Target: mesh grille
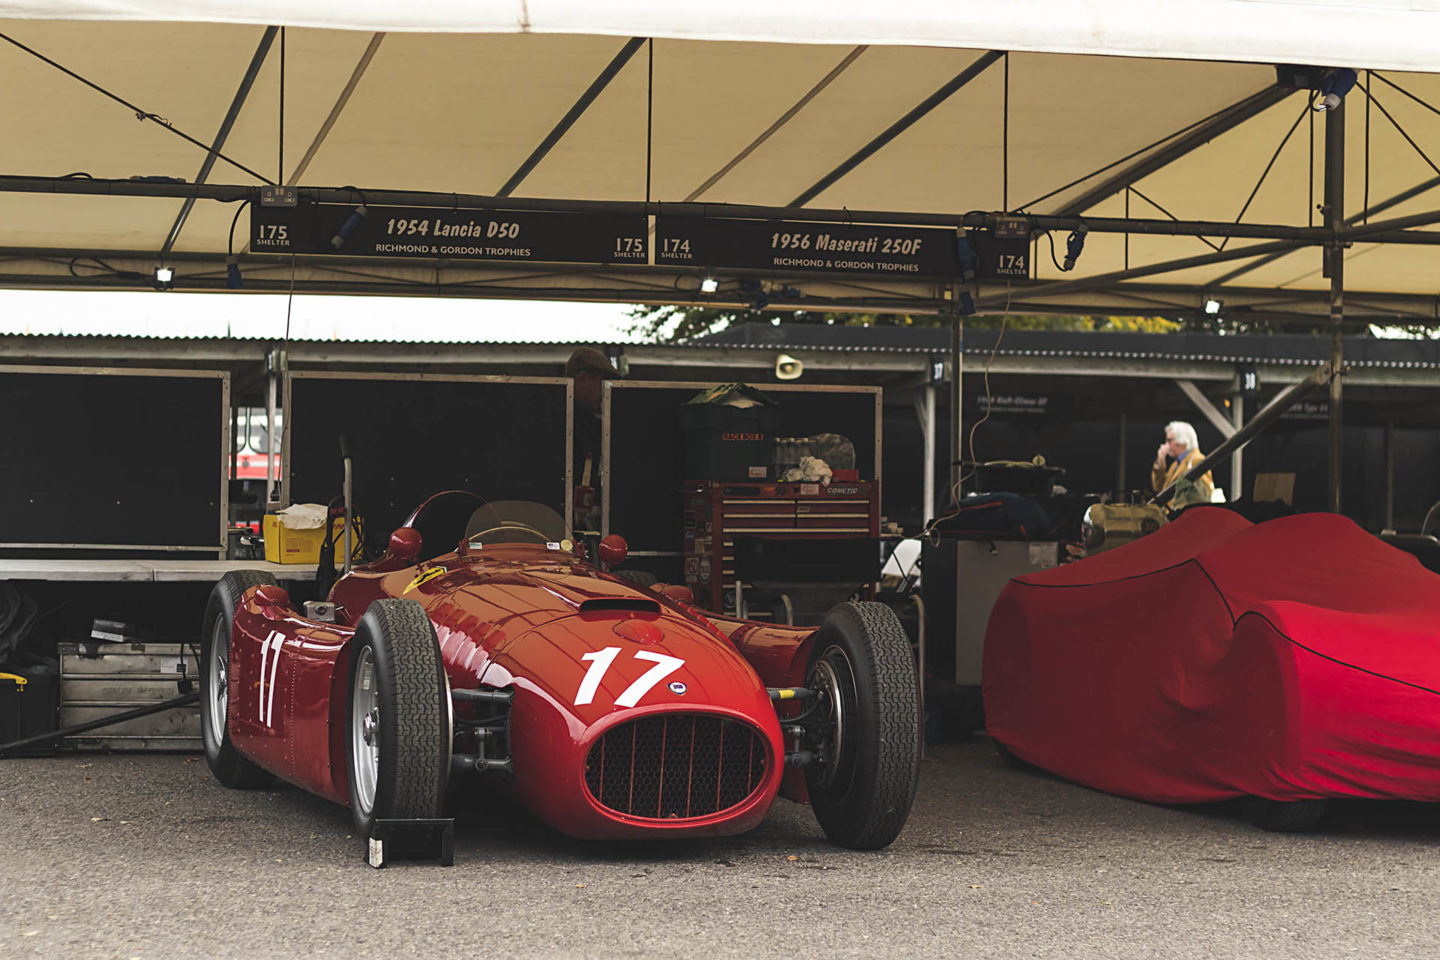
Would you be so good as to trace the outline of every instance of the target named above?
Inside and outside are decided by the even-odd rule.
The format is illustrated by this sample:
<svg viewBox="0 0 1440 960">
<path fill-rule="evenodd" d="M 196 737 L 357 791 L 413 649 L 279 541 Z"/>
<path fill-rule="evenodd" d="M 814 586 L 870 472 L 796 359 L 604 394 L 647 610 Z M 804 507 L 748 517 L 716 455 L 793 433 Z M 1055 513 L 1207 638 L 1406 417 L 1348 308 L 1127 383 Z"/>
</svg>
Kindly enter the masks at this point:
<svg viewBox="0 0 1440 960">
<path fill-rule="evenodd" d="M 713 715 L 680 713 L 652 715 L 612 727 L 591 746 L 584 775 L 591 795 L 606 809 L 631 816 L 658 819 L 679 819 L 706 816 L 733 807 L 750 797 L 766 778 L 767 750 L 761 735 L 748 725 Z"/>
</svg>

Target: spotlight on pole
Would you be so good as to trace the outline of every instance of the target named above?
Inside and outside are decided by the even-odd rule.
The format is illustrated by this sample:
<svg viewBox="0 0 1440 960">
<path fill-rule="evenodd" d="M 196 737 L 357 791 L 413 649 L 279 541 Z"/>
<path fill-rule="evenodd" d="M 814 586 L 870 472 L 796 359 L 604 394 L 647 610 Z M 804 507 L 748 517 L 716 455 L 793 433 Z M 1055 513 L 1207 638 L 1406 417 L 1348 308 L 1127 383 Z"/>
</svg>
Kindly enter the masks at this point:
<svg viewBox="0 0 1440 960">
<path fill-rule="evenodd" d="M 702 293 L 711 294 L 717 292 L 719 284 L 718 280 L 712 277 L 706 277 L 701 280 L 700 289 Z"/>
<path fill-rule="evenodd" d="M 1313 110 L 1323 112 L 1336 109 L 1340 106 L 1345 95 L 1357 84 L 1357 72 L 1349 68 L 1339 68 L 1330 71 L 1326 74 L 1317 91 L 1319 95 L 1314 104 Z"/>
<path fill-rule="evenodd" d="M 230 289 L 239 289 L 243 288 L 243 279 L 239 266 L 238 257 L 232 255 L 227 257 L 226 263 L 227 267 L 227 275 L 226 286 Z"/>
<path fill-rule="evenodd" d="M 1223 301 L 1212 297 L 1207 297 L 1203 303 L 1203 307 L 1204 313 L 1208 316 L 1219 316 L 1223 307 Z"/>
<path fill-rule="evenodd" d="M 166 266 L 157 266 L 154 270 L 154 279 L 156 283 L 162 286 L 169 286 L 172 282 L 174 278 L 174 269 Z"/>
</svg>

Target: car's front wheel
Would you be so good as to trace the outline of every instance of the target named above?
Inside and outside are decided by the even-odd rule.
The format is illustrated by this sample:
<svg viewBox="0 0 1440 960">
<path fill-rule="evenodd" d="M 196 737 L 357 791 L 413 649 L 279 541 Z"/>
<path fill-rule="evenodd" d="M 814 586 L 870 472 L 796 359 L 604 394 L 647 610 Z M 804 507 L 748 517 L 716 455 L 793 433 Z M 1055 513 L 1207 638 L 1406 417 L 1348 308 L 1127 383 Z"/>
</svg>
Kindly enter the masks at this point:
<svg viewBox="0 0 1440 960">
<path fill-rule="evenodd" d="M 908 638 L 894 611 L 881 603 L 848 601 L 833 608 L 814 636 L 805 685 L 816 692 L 813 720 L 817 760 L 806 767 L 807 787 L 814 811 L 827 837 L 837 845 L 857 849 L 879 849 L 895 840 L 908 818 L 918 785 L 920 738 L 917 670 Z"/>
<path fill-rule="evenodd" d="M 212 590 L 206 609 L 200 648 L 201 721 L 203 746 L 208 766 L 216 780 L 226 787 L 248 789 L 267 787 L 274 779 L 273 775 L 242 756 L 231 741 L 228 728 L 231 632 L 235 614 L 246 591 L 253 587 L 275 584 L 275 579 L 260 571 L 233 571 L 226 574 Z"/>
<path fill-rule="evenodd" d="M 441 817 L 449 774 L 452 727 L 448 688 L 436 635 L 423 606 L 408 599 L 386 599 L 373 602 L 359 623 L 351 648 L 348 681 L 347 766 L 351 807 L 356 830 L 367 838 L 379 819 L 429 819 Z"/>
</svg>

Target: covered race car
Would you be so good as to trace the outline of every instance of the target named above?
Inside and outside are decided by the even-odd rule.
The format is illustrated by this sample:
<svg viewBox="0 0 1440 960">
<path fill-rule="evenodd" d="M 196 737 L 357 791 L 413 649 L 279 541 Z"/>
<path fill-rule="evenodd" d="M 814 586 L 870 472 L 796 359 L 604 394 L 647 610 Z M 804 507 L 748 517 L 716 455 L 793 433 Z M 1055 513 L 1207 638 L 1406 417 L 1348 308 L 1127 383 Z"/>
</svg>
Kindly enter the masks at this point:
<svg viewBox="0 0 1440 960">
<path fill-rule="evenodd" d="M 1131 798 L 1164 803 L 1205 802 L 1244 797 L 1256 823 L 1275 830 L 1314 827 L 1328 798 L 1391 798 L 1440 802 L 1440 577 L 1339 515 L 1307 514 L 1253 524 L 1224 508 L 1198 507 L 1141 540 L 1093 558 L 1010 581 L 991 614 L 984 647 L 983 688 L 988 730 L 1004 754 L 1088 786 Z"/>
<path fill-rule="evenodd" d="M 439 819 L 451 774 L 490 771 L 504 776 L 523 805 L 564 833 L 587 838 L 726 836 L 756 827 L 778 794 L 811 802 L 827 837 L 844 847 L 879 848 L 891 843 L 906 822 L 917 784 L 919 744 L 917 679 L 909 642 L 893 611 L 874 603 L 841 603 L 819 628 L 790 628 L 703 615 L 689 604 L 685 588 L 643 588 L 584 560 L 556 512 L 534 503 L 486 503 L 472 494 L 452 490 L 428 499 L 391 537 L 385 558 L 342 577 L 332 588 L 333 622 L 303 616 L 267 574 L 229 573 L 212 591 L 202 640 L 202 710 L 206 757 L 217 780 L 230 787 L 258 787 L 279 777 L 352 808 L 357 832 L 370 837 L 378 821 Z M 599 552 L 618 563 L 624 544 L 608 537 Z"/>
</svg>

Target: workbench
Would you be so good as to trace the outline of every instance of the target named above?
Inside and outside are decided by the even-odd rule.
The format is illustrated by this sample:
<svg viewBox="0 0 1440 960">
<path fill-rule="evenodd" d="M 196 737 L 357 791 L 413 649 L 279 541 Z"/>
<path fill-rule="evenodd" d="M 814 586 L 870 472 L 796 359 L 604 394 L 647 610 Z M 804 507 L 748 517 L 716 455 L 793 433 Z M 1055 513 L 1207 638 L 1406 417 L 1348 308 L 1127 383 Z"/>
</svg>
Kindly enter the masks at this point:
<svg viewBox="0 0 1440 960">
<path fill-rule="evenodd" d="M 0 558 L 0 580 L 119 582 L 154 582 L 219 581 L 229 571 L 254 570 L 268 573 L 281 581 L 314 580 L 316 571 L 315 566 L 306 564 L 280 564 L 257 560 L 159 559 L 14 559 Z"/>
</svg>

